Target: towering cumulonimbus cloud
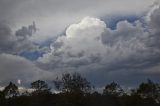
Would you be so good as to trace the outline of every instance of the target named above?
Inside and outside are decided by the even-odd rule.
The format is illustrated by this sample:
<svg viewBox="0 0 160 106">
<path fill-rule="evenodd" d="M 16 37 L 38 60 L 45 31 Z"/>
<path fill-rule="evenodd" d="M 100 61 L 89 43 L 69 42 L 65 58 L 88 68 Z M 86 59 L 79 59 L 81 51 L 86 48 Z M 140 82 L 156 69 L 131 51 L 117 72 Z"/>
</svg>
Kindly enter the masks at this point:
<svg viewBox="0 0 160 106">
<path fill-rule="evenodd" d="M 156 8 L 150 13 L 149 20 L 144 23 L 138 20 L 130 24 L 128 21 L 122 21 L 118 22 L 115 29 L 110 29 L 102 20 L 95 18 L 90 17 L 86 17 L 76 24 L 70 25 L 66 30 L 65 35 L 59 37 L 51 46 L 51 52 L 44 55 L 38 59 L 38 64 L 40 64 L 40 67 L 51 71 L 60 70 L 72 71 L 75 70 L 79 71 L 81 73 L 88 73 L 88 76 L 90 76 L 92 72 L 92 77 L 98 77 L 100 81 L 102 78 L 103 80 L 102 82 L 106 80 L 108 75 L 113 77 L 110 77 L 117 80 L 120 79 L 125 75 L 132 76 L 132 74 L 143 77 L 148 75 L 148 68 L 154 67 L 159 63 L 160 55 L 159 56 L 160 50 L 158 40 L 160 35 L 158 31 L 159 25 L 160 25 L 159 20 L 159 15 L 160 9 Z M 133 80 L 133 77 L 130 77 L 130 80 Z M 152 73 L 150 69 L 150 73 Z M 155 71 L 152 72 L 155 73 Z"/>
<path fill-rule="evenodd" d="M 102 51 L 104 47 L 102 43 L 101 42 L 101 37 L 98 35 L 102 35 L 100 34 L 105 31 L 106 26 L 104 22 L 99 20 L 99 19 L 89 17 L 85 17 L 79 24 L 74 24 L 69 27 L 66 31 L 66 35 L 64 36 L 59 37 L 56 41 L 51 47 L 52 49 L 52 53 L 46 54 L 41 58 L 38 60 L 44 63 L 48 61 L 49 59 L 53 59 L 51 63 L 57 63 L 57 61 L 59 61 L 60 57 L 62 59 L 62 63 L 56 64 L 59 65 L 64 65 L 64 66 L 75 64 L 80 65 L 80 63 L 85 64 L 92 62 L 89 57 L 91 56 L 96 58 L 97 55 L 101 55 L 100 51 Z M 56 59 L 57 57 L 57 60 Z"/>
<path fill-rule="evenodd" d="M 71 25 L 66 31 L 66 35 L 64 36 L 59 37 L 56 42 L 52 45 L 52 53 L 46 54 L 41 58 L 39 58 L 39 61 L 43 63 L 47 62 L 50 59 L 54 59 L 49 62 L 49 63 L 53 63 L 57 61 L 62 63 L 59 64 L 66 66 L 71 66 L 75 67 L 76 65 L 74 64 L 81 65 L 79 62 L 84 61 L 81 63 L 86 62 L 84 65 L 93 64 L 91 63 L 97 62 L 101 63 L 102 61 L 102 64 L 109 63 L 109 64 L 113 62 L 117 59 L 122 60 L 126 58 L 127 59 L 132 55 L 140 55 L 139 52 L 143 52 L 147 51 L 147 47 L 145 46 L 145 42 L 142 41 L 147 38 L 149 33 L 143 31 L 145 30 L 140 24 L 140 22 L 135 22 L 135 26 L 132 24 L 126 21 L 119 22 L 117 25 L 117 29 L 116 30 L 112 30 L 109 28 L 107 28 L 105 23 L 99 19 L 96 18 L 86 17 L 80 23 Z M 52 66 L 55 67 L 55 65 Z"/>
</svg>

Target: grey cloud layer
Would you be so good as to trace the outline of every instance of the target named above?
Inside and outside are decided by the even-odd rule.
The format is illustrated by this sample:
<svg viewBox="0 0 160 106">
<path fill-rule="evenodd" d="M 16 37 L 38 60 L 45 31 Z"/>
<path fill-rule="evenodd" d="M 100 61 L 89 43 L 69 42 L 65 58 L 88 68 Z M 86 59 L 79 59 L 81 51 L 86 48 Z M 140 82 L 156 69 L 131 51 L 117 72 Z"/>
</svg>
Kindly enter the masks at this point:
<svg viewBox="0 0 160 106">
<path fill-rule="evenodd" d="M 45 72 L 39 68 L 34 65 L 36 64 L 32 64 L 34 63 L 22 57 L 16 56 L 17 55 L 6 54 L 2 53 L 4 54 L 0 54 L 0 74 L 1 72 L 0 77 L 0 83 L 2 87 L 2 84 L 5 84 L 9 82 L 9 81 L 13 81 L 16 82 L 17 80 L 21 80 L 23 82 L 23 86 L 27 86 L 25 85 L 28 84 L 34 80 L 42 79 L 49 78 L 52 74 L 53 73 Z"/>
<path fill-rule="evenodd" d="M 97 12 L 96 14 L 98 14 L 98 12 L 104 12 L 107 13 L 111 12 L 120 11 L 118 10 L 125 12 L 123 11 L 133 12 L 137 12 L 140 10 L 146 9 L 154 0 L 140 0 L 142 1 L 134 0 L 136 1 L 128 0 L 123 0 L 119 1 L 113 0 L 99 0 L 97 3 L 97 0 L 66 0 L 68 1 L 64 0 L 28 0 L 1 0 L 0 3 L 0 12 L 2 15 L 0 19 L 12 19 L 10 18 L 17 19 L 15 18 L 19 19 L 18 17 L 22 18 L 23 17 L 29 18 L 32 16 L 41 16 L 51 14 L 57 14 L 60 12 L 64 13 L 66 12 L 70 14 L 71 13 L 81 12 L 85 13 L 86 9 L 87 11 L 88 9 L 89 13 L 93 13 L 93 11 Z M 116 7 L 119 5 L 126 5 L 121 7 Z M 125 9 L 128 7 L 130 7 L 130 9 Z M 136 7 L 136 6 L 140 8 L 139 9 L 137 8 Z M 92 9 L 97 9 L 96 11 Z M 28 17 L 25 16 L 29 15 L 28 16 Z M 135 4 L 134 6 L 132 5 Z"/>
<path fill-rule="evenodd" d="M 14 81 L 15 82 L 19 79 L 23 81 L 24 87 L 27 83 L 28 82 L 32 82 L 30 81 L 42 78 L 44 72 L 40 69 L 34 65 L 34 63 L 22 57 L 16 55 L 14 54 L 18 54 L 24 51 L 33 51 L 37 49 L 37 46 L 32 43 L 29 39 L 29 35 L 25 33 L 27 33 L 30 32 L 26 28 L 27 27 L 22 27 L 22 29 L 19 29 L 18 32 L 21 32 L 20 35 L 15 34 L 7 24 L 3 22 L 0 22 L 0 82 L 1 86 L 2 86 L 10 81 Z M 25 28 L 26 30 L 24 32 L 23 28 Z M 44 74 L 48 77 L 47 73 Z M 32 26 L 31 24 L 30 27 Z"/>
<path fill-rule="evenodd" d="M 40 30 L 39 29 L 38 37 L 34 35 L 33 39 L 39 41 L 43 41 L 50 37 L 50 38 L 56 36 L 70 24 L 76 22 L 82 18 L 86 16 L 93 16 L 98 17 L 105 16 L 109 14 L 124 14 L 122 13 L 128 14 L 132 13 L 134 14 L 138 14 L 144 11 L 148 8 L 149 4 L 150 6 L 154 0 L 119 0 L 121 1 L 113 0 L 98 0 L 100 1 L 94 0 L 44 0 L 0 0 L 0 12 L 1 18 L 0 16 L 0 21 L 6 21 L 10 24 L 11 24 L 12 28 L 16 28 L 23 25 L 28 25 L 26 24 L 33 22 L 31 21 L 36 21 Z"/>
</svg>

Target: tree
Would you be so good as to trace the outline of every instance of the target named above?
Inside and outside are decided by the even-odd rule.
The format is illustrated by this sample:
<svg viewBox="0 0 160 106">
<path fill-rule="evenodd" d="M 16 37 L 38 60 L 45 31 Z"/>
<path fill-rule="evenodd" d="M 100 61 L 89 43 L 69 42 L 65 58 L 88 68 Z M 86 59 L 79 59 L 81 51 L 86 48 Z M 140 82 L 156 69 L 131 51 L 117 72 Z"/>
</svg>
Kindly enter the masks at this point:
<svg viewBox="0 0 160 106">
<path fill-rule="evenodd" d="M 107 84 L 104 90 L 103 89 L 103 94 L 106 95 L 118 96 L 122 96 L 124 93 L 123 89 L 119 86 L 121 85 L 116 84 L 118 83 L 113 82 L 111 83 L 108 85 Z"/>
<path fill-rule="evenodd" d="M 90 82 L 87 81 L 87 79 L 82 77 L 79 73 L 75 73 L 71 74 L 69 73 L 65 73 L 67 74 L 63 74 L 61 80 L 58 80 L 58 77 L 54 82 L 55 86 L 58 90 L 62 90 L 64 92 L 88 92 L 90 91 L 92 87 L 91 88 Z"/>
<path fill-rule="evenodd" d="M 150 80 L 149 79 L 146 83 L 142 83 L 140 84 L 138 90 L 137 88 L 136 93 L 142 97 L 143 98 L 153 98 L 155 100 L 160 102 L 160 88 L 159 84 L 157 84 L 153 82 Z"/>
<path fill-rule="evenodd" d="M 18 88 L 14 83 L 10 82 L 8 86 L 7 85 L 3 91 L 5 95 L 7 98 L 10 97 L 14 97 L 18 95 L 19 93 Z"/>
<path fill-rule="evenodd" d="M 50 93 L 50 88 L 49 88 L 47 83 L 46 82 L 41 80 L 37 80 L 37 81 L 31 83 L 31 88 L 35 90 L 33 93 L 34 94 L 43 94 L 41 93 L 45 94 L 43 93 L 47 94 L 45 93 Z"/>
</svg>

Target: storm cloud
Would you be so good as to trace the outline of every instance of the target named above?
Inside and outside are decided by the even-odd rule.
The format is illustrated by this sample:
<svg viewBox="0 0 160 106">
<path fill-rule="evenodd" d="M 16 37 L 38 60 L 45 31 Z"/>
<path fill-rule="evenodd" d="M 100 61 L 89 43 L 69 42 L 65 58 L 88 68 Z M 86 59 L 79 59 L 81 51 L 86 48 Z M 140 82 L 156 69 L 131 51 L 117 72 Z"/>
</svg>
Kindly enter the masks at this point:
<svg viewBox="0 0 160 106">
<path fill-rule="evenodd" d="M 136 76 L 130 77 L 130 79 L 126 76 L 132 76 L 133 74 L 137 75 L 142 78 L 137 79 L 142 79 L 147 77 L 151 77 L 155 72 L 156 74 L 160 72 L 158 70 L 147 70 L 150 68 L 155 67 L 159 67 L 160 51 L 158 43 L 159 35 L 158 29 L 159 25 L 158 13 L 160 10 L 158 8 L 151 12 L 150 20 L 145 22 L 145 24 L 138 20 L 132 23 L 128 22 L 127 20 L 118 22 L 114 30 L 108 27 L 107 26 L 104 21 L 96 18 L 88 17 L 82 19 L 79 23 L 71 25 L 66 29 L 65 35 L 59 37 L 51 46 L 51 52 L 44 55 L 38 59 L 38 63 L 40 64 L 41 68 L 47 69 L 51 71 L 54 70 L 62 70 L 71 71 L 75 70 L 79 72 L 84 74 L 88 73 L 88 75 L 92 73 L 92 77 L 94 77 L 101 80 L 101 74 L 103 77 L 104 83 L 108 79 L 108 75 L 112 73 L 112 79 L 117 81 L 126 82 L 122 80 L 130 80 L 130 81 L 134 80 Z M 149 71 L 152 75 L 148 76 Z M 121 72 L 125 74 L 121 76 Z M 97 78 L 96 75 L 100 75 Z M 153 22 L 157 20 L 157 22 Z"/>
<path fill-rule="evenodd" d="M 24 51 L 33 51 L 38 50 L 38 46 L 33 43 L 30 39 L 30 37 L 33 35 L 36 30 L 36 29 L 35 25 L 30 25 L 27 27 L 23 26 L 20 30 L 19 28 L 16 32 L 13 32 L 11 28 L 4 22 L 0 22 L 0 51 L 1 53 L 5 53 L 18 54 Z"/>
<path fill-rule="evenodd" d="M 127 0 L 118 1 L 112 0 L 101 0 L 97 2 L 97 0 L 87 0 L 83 1 L 75 0 L 45 0 L 47 1 L 39 0 L 0 0 L 0 15 L 1 13 L 0 22 L 0 84 L 5 84 L 9 81 L 14 81 L 21 80 L 23 85 L 25 86 L 33 80 L 41 79 L 50 81 L 60 74 L 67 72 L 78 72 L 82 74 L 96 86 L 101 87 L 111 81 L 116 81 L 125 86 L 133 86 L 136 84 L 149 78 L 153 79 L 155 81 L 160 81 L 159 77 L 160 73 L 159 67 L 160 67 L 160 23 L 160 3 L 153 0 L 143 0 L 139 1 Z M 115 19 L 119 16 L 138 16 L 135 20 L 131 22 L 125 19 L 115 22 L 115 28 L 110 27 L 107 22 L 108 17 L 116 16 Z M 31 58 L 36 55 L 37 59 L 27 59 L 28 55 Z M 8 6 L 10 2 L 13 5 Z M 34 24 L 27 24 L 32 22 Z"/>
</svg>

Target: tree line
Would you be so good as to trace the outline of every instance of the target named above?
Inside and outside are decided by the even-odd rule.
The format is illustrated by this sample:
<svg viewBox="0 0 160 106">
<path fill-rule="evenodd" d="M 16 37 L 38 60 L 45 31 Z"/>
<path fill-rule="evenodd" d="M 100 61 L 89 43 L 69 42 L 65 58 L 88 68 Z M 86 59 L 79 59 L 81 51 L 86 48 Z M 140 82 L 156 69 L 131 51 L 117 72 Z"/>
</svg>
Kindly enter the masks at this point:
<svg viewBox="0 0 160 106">
<path fill-rule="evenodd" d="M 150 80 L 146 82 L 142 82 L 138 87 L 138 88 L 130 90 L 130 93 L 126 93 L 125 90 L 123 90 L 121 86 L 115 82 L 106 85 L 104 89 L 103 88 L 103 93 L 100 93 L 94 90 L 94 88 L 89 81 L 78 73 L 65 73 L 67 74 L 63 74 L 61 78 L 56 78 L 53 82 L 54 85 L 57 91 L 59 91 L 60 92 L 56 93 L 51 92 L 51 89 L 46 82 L 42 80 L 38 80 L 31 83 L 31 88 L 34 90 L 31 92 L 25 91 L 27 92 L 20 93 L 18 89 L 18 86 L 11 82 L 1 91 L 0 92 L 0 106 L 160 106 L 160 84 L 154 82 Z"/>
</svg>

